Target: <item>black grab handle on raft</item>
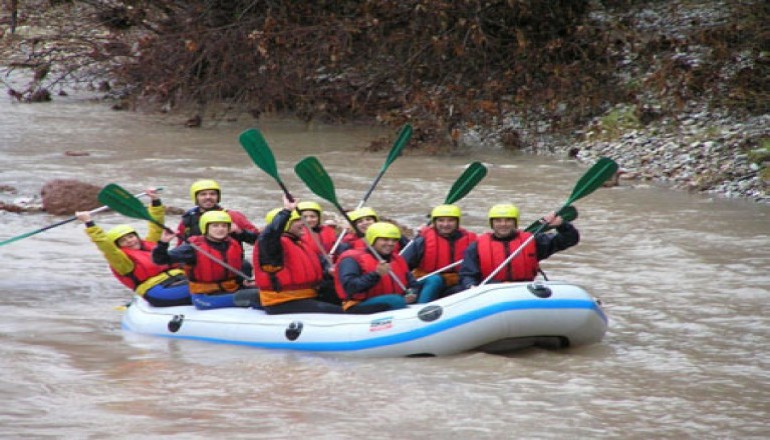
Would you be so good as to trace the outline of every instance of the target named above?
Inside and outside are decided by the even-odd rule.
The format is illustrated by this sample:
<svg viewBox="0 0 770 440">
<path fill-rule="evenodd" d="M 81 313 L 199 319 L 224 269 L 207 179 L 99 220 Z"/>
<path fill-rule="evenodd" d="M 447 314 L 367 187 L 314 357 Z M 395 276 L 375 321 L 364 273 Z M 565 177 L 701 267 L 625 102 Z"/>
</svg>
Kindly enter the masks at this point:
<svg viewBox="0 0 770 440">
<path fill-rule="evenodd" d="M 527 285 L 528 290 L 534 295 L 540 298 L 547 298 L 553 295 L 551 289 L 540 281 L 536 281 Z"/>
</svg>

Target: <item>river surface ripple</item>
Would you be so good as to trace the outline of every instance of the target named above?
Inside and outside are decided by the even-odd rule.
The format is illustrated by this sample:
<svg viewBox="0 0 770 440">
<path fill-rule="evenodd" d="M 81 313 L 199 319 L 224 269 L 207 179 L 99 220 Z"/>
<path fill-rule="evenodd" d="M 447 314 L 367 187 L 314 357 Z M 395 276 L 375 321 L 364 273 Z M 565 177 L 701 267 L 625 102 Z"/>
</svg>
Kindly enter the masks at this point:
<svg viewBox="0 0 770 440">
<path fill-rule="evenodd" d="M 76 222 L 0 247 L 0 397 L 0 438 L 144 439 L 359 438 L 413 439 L 584 438 L 770 438 L 770 360 L 768 338 L 770 268 L 770 206 L 704 197 L 639 184 L 599 190 L 578 202 L 581 244 L 542 263 L 549 276 L 582 285 L 605 302 L 611 325 L 603 343 L 560 351 L 533 349 L 506 356 L 473 353 L 434 359 L 346 359 L 126 335 L 120 329 L 120 307 L 130 296 L 109 273 L 101 257 Z M 164 185 L 166 205 L 187 208 L 189 183 L 200 178 L 217 178 L 223 186 L 223 205 L 244 211 L 260 227 L 266 211 L 280 204 L 281 193 L 274 181 L 255 167 L 237 143 L 238 133 L 252 125 L 260 127 L 274 150 L 284 182 L 297 197 L 313 198 L 293 172 L 293 165 L 306 155 L 317 155 L 334 179 L 340 201 L 351 208 L 358 202 L 379 170 L 387 153 L 361 153 L 371 139 L 396 133 L 375 127 L 307 125 L 283 120 L 225 122 L 200 129 L 186 129 L 170 117 L 106 111 L 104 105 L 64 97 L 51 104 L 25 105 L 0 102 L 0 183 L 18 188 L 21 195 L 34 194 L 50 178 L 75 178 L 100 185 L 115 182 L 137 193 L 148 185 Z M 464 226 L 481 233 L 486 227 L 486 209 L 495 202 L 516 202 L 525 225 L 565 202 L 585 168 L 573 162 L 499 152 L 483 152 L 458 157 L 403 156 L 393 163 L 368 202 L 382 214 L 417 228 L 431 206 L 440 203 L 466 163 L 478 159 L 490 165 L 489 176 L 461 202 Z M 1 240 L 62 220 L 46 214 L 16 214 L 0 211 Z M 97 221 L 106 226 L 128 221 L 116 214 L 99 214 Z M 88 152 L 90 156 L 65 156 L 67 150 Z"/>
</svg>

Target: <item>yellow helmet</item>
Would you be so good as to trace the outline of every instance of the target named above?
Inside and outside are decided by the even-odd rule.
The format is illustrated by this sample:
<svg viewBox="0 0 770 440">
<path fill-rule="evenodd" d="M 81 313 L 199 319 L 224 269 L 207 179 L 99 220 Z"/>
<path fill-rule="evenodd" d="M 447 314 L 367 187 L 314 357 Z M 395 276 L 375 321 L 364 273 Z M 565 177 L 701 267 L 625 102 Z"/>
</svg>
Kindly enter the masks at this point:
<svg viewBox="0 0 770 440">
<path fill-rule="evenodd" d="M 297 210 L 301 212 L 307 210 L 309 210 L 316 211 L 320 217 L 322 210 L 321 206 L 317 203 L 313 201 L 306 201 L 304 202 L 299 202 L 297 206 Z"/>
<path fill-rule="evenodd" d="M 388 222 L 376 222 L 367 229 L 365 236 L 366 241 L 371 245 L 373 245 L 377 238 L 388 238 L 397 240 L 401 238 L 401 232 L 397 226 Z"/>
<path fill-rule="evenodd" d="M 438 217 L 452 217 L 457 218 L 459 223 L 461 216 L 461 212 L 460 208 L 455 205 L 445 204 L 434 207 L 431 213 L 431 221 L 433 221 Z"/>
<path fill-rule="evenodd" d="M 351 211 L 348 215 L 351 221 L 355 223 L 359 219 L 370 216 L 374 218 L 376 222 L 379 222 L 379 217 L 373 209 L 369 207 L 364 207 Z"/>
<path fill-rule="evenodd" d="M 289 220 L 285 226 L 283 231 L 287 231 L 291 226 L 294 221 L 302 219 L 297 210 L 292 210 Z M 267 225 L 271 224 L 273 220 L 278 213 L 284 209 L 282 208 L 274 208 L 266 214 L 265 221 Z"/>
<path fill-rule="evenodd" d="M 491 226 L 491 220 L 495 218 L 513 218 L 518 225 L 519 212 L 518 208 L 512 204 L 499 204 L 491 207 L 488 214 L 488 218 Z"/>
<path fill-rule="evenodd" d="M 279 212 L 283 209 L 281 208 L 274 208 L 267 213 L 265 217 L 265 225 L 269 225 L 277 214 Z"/>
<path fill-rule="evenodd" d="M 199 222 L 199 226 L 201 233 L 205 235 L 207 231 L 207 228 L 210 223 L 223 223 L 232 224 L 232 220 L 230 216 L 226 211 L 207 211 L 200 217 Z"/>
<path fill-rule="evenodd" d="M 198 192 L 205 190 L 216 190 L 218 193 L 217 203 L 221 202 L 221 189 L 218 183 L 214 180 L 204 179 L 206 180 L 200 180 L 193 183 L 190 188 L 190 196 L 194 204 L 197 204 L 196 196 Z"/>
<path fill-rule="evenodd" d="M 113 243 L 116 243 L 118 239 L 128 234 L 134 233 L 138 235 L 134 228 L 130 226 L 125 224 L 121 224 L 112 228 L 108 231 L 106 233 L 108 240 Z"/>
</svg>

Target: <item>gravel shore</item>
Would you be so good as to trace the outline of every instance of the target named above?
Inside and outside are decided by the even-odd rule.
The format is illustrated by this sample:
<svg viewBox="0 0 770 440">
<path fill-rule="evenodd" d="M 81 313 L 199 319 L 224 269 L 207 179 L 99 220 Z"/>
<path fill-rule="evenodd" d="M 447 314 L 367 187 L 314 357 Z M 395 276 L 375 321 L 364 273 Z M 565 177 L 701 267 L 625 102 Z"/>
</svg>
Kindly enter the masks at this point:
<svg viewBox="0 0 770 440">
<path fill-rule="evenodd" d="M 770 112 L 751 113 L 714 107 L 711 92 L 725 98 L 734 95 L 730 87 L 741 70 L 764 68 L 770 61 L 770 50 L 759 48 L 731 53 L 728 60 L 716 57 L 714 47 L 701 44 L 692 36 L 734 22 L 735 5 L 728 1 L 698 0 L 680 1 L 675 0 L 625 8 L 620 11 L 607 11 L 598 6 L 592 14 L 592 19 L 602 23 L 623 23 L 627 28 L 615 50 L 618 80 L 633 90 L 628 103 L 615 105 L 569 136 L 557 138 L 549 134 L 550 120 L 524 121 L 516 115 L 510 115 L 497 126 L 473 131 L 464 136 L 462 143 L 473 148 L 505 148 L 504 135 L 515 130 L 521 152 L 571 158 L 590 164 L 605 155 L 617 161 L 622 171 L 619 178 L 660 182 L 678 189 L 703 192 L 730 198 L 742 198 L 770 204 Z M 651 78 L 659 80 L 665 66 L 673 65 L 685 72 L 707 72 L 714 77 L 718 89 L 688 99 L 685 104 L 674 102 L 680 95 L 675 87 L 686 87 L 671 78 L 668 94 L 643 87 Z M 671 49 L 656 53 L 651 62 L 639 51 L 650 41 L 674 42 Z M 756 96 L 770 96 L 769 90 L 755 90 Z M 766 102 L 763 108 L 770 110 Z"/>
</svg>

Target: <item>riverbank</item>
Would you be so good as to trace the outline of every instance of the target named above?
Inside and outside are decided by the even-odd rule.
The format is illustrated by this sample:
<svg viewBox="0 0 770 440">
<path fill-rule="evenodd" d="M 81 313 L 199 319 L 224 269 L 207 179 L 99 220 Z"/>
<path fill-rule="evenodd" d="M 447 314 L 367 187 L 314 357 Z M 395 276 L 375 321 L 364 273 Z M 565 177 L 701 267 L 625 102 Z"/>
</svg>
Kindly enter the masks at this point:
<svg viewBox="0 0 770 440">
<path fill-rule="evenodd" d="M 555 136 L 522 130 L 525 134 L 521 151 L 530 154 L 559 157 L 568 157 L 590 165 L 600 157 L 610 157 L 620 165 L 620 180 L 662 183 L 673 189 L 712 194 L 719 197 L 746 199 L 761 203 L 770 203 L 770 114 L 742 117 L 718 110 L 708 110 L 704 105 L 694 103 L 690 109 L 675 116 L 665 117 L 642 127 L 607 129 L 602 127 L 607 115 L 595 119 L 582 131 L 575 132 L 572 136 Z M 464 145 L 471 148 L 506 148 L 502 137 L 511 130 L 508 126 L 473 130 L 464 137 Z M 620 106 L 607 114 L 613 120 L 616 114 L 633 112 L 633 107 Z M 608 140 L 607 131 L 615 131 Z"/>
<path fill-rule="evenodd" d="M 728 1 L 711 0 L 635 1 L 624 7 L 609 1 L 592 1 L 585 25 L 596 31 L 597 40 L 607 43 L 607 50 L 572 74 L 574 84 L 586 80 L 587 75 L 609 74 L 606 97 L 588 89 L 575 101 L 558 87 L 550 91 L 554 98 L 525 100 L 517 94 L 527 86 L 509 89 L 498 84 L 505 93 L 495 94 L 495 102 L 475 96 L 463 102 L 463 93 L 440 87 L 418 93 L 407 89 L 391 94 L 386 84 L 380 83 L 377 96 L 393 97 L 379 108 L 377 122 L 397 126 L 408 120 L 415 126 L 415 135 L 407 148 L 414 154 L 440 154 L 477 149 L 508 149 L 529 154 L 569 157 L 588 164 L 603 156 L 611 157 L 621 165 L 623 179 L 664 183 L 674 188 L 770 204 L 770 105 L 766 99 L 770 94 L 770 63 L 770 53 L 741 44 L 741 35 L 752 34 L 745 12 L 752 6 L 757 10 L 755 20 L 762 20 L 769 9 L 760 2 L 743 2 L 739 7 Z M 88 30 L 82 3 L 53 10 L 53 19 L 30 18 L 39 11 L 26 11 L 25 25 L 17 30 L 29 45 L 0 44 L 8 51 L 5 60 L 30 78 L 17 87 L 7 78 L 1 81 L 12 99 L 33 101 L 55 99 L 56 89 L 42 84 L 44 78 L 65 94 L 60 81 L 52 78 L 57 65 L 24 58 L 42 46 L 37 39 L 72 22 Z M 137 57 L 148 42 L 136 29 L 139 11 L 130 7 L 100 10 L 100 16 L 126 19 L 125 25 L 133 30 L 101 30 L 90 37 L 104 46 L 101 58 L 89 66 L 130 64 L 128 54 Z M 170 96 L 163 102 L 149 89 L 143 98 L 172 115 L 179 114 L 179 123 L 194 127 L 222 117 L 236 117 L 237 110 L 213 111 L 214 104 L 208 104 L 206 113 L 185 109 Z M 102 90 L 105 96 L 122 97 L 128 88 L 98 78 L 110 69 L 88 68 L 80 85 Z M 73 53 L 91 54 L 92 49 L 72 46 L 68 32 L 59 32 L 67 38 L 55 38 L 44 47 L 55 53 L 64 46 L 62 63 L 80 59 Z M 347 81 L 325 83 L 342 102 L 352 91 Z M 115 109 L 142 108 L 137 98 L 110 103 Z M 261 111 L 246 103 L 242 115 L 258 118 Z M 316 110 L 305 115 L 295 110 L 295 116 L 324 121 Z M 389 147 L 390 140 L 372 143 L 370 151 Z M 572 38 L 571 43 L 579 47 L 591 39 Z M 142 17 L 141 23 L 159 21 L 151 15 Z M 604 113 L 591 119 L 581 115 L 597 115 L 596 102 Z M 584 109 L 571 107 L 573 102 L 586 102 Z M 128 50 L 110 57 L 118 47 Z M 344 120 L 346 113 L 335 114 Z M 5 31 L 5 43 L 11 38 Z M 319 101 L 319 107 L 331 107 Z"/>
<path fill-rule="evenodd" d="M 550 129 L 553 121 L 549 119 L 525 121 L 519 114 L 508 115 L 498 126 L 475 130 L 465 137 L 467 146 L 492 148 L 511 148 L 506 138 L 515 133 L 514 147 L 530 154 L 570 157 L 582 162 L 591 163 L 601 156 L 611 157 L 620 164 L 623 179 L 663 183 L 675 189 L 707 193 L 729 198 L 743 198 L 762 203 L 770 203 L 770 113 L 765 99 L 763 104 L 751 103 L 750 99 L 769 95 L 768 82 L 752 80 L 751 96 L 737 86 L 742 79 L 770 69 L 770 51 L 746 50 L 735 42 L 703 37 L 707 33 L 735 23 L 736 8 L 730 1 L 692 1 L 650 2 L 613 11 L 595 5 L 592 19 L 602 23 L 623 23 L 626 32 L 616 38 L 613 52 L 617 59 L 615 77 L 630 88 L 628 102 L 612 106 L 603 114 L 590 120 L 585 126 L 566 135 L 553 135 Z M 704 84 L 692 79 L 707 76 L 711 90 L 717 90 L 718 97 L 695 90 Z M 740 99 L 746 100 L 744 106 L 714 105 Z M 657 49 L 653 54 L 646 53 L 644 48 L 653 45 Z"/>
</svg>

